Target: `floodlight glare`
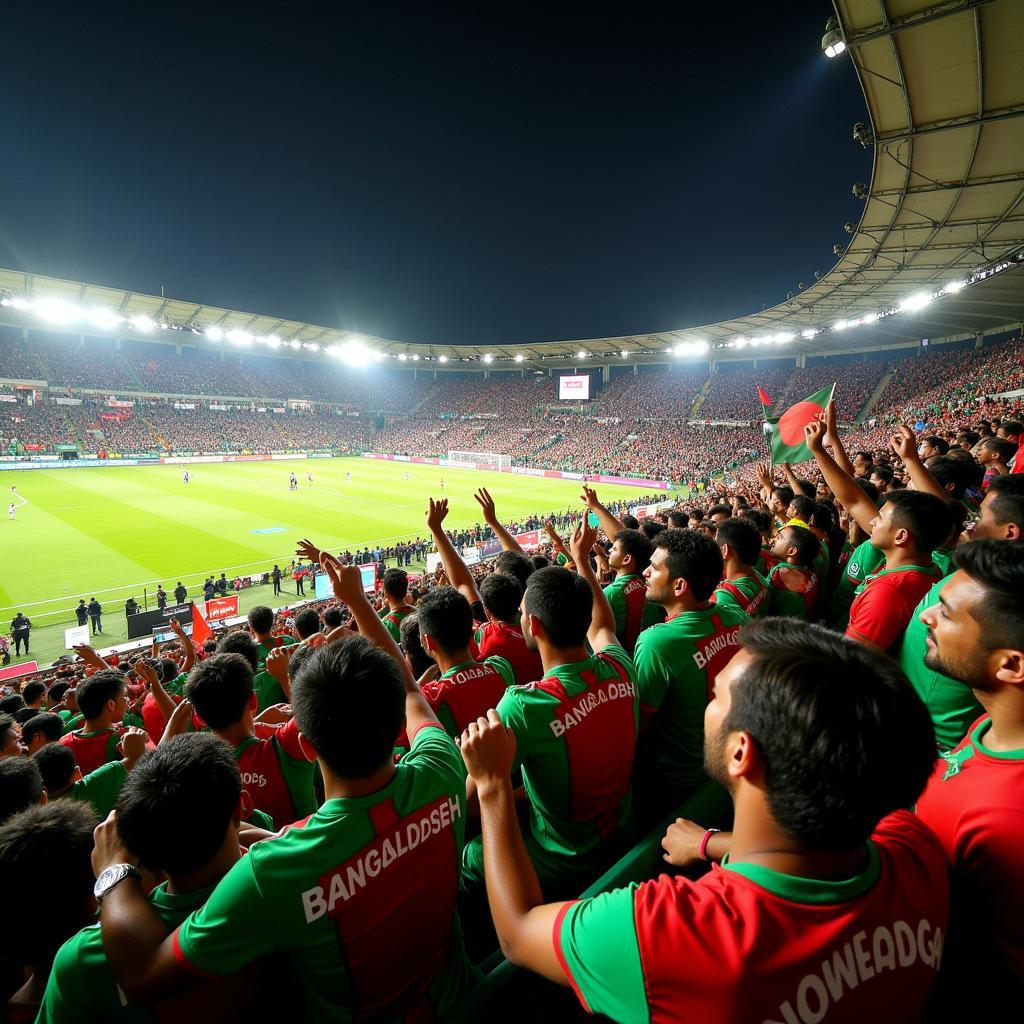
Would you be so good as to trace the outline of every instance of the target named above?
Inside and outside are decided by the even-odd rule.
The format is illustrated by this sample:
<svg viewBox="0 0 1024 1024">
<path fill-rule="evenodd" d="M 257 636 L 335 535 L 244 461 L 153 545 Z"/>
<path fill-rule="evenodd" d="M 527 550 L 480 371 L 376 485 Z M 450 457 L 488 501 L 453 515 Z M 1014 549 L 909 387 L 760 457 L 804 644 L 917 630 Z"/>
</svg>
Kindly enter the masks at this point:
<svg viewBox="0 0 1024 1024">
<path fill-rule="evenodd" d="M 67 303 L 59 300 L 39 300 L 35 306 L 35 314 L 50 322 L 61 324 L 69 323 L 77 317 L 77 311 Z"/>
<path fill-rule="evenodd" d="M 582 360 L 587 358 L 587 352 L 581 350 L 576 353 L 578 359 Z"/>
<path fill-rule="evenodd" d="M 833 58 L 843 53 L 847 47 L 837 18 L 833 17 L 828 20 L 821 42 L 821 47 L 827 58 Z"/>
<path fill-rule="evenodd" d="M 482 358 L 485 363 L 491 363 L 493 360 L 493 355 L 487 352 Z"/>
<path fill-rule="evenodd" d="M 862 321 L 865 325 L 869 325 L 874 323 L 878 318 L 878 314 L 873 312 L 863 315 Z"/>
<path fill-rule="evenodd" d="M 153 329 L 155 325 L 153 321 L 144 315 L 139 315 L 132 318 L 130 322 L 135 329 L 147 332 Z"/>
<path fill-rule="evenodd" d="M 228 340 L 237 345 L 246 345 L 252 343 L 253 337 L 251 334 L 240 329 L 233 329 L 227 333 Z"/>
<path fill-rule="evenodd" d="M 520 353 L 515 355 L 515 363 L 522 363 L 524 360 L 524 355 Z"/>
<path fill-rule="evenodd" d="M 801 332 L 801 337 L 808 340 L 813 339 L 817 335 L 818 331 L 812 327 Z"/>
<path fill-rule="evenodd" d="M 205 334 L 206 337 L 213 341 L 220 341 L 223 337 L 223 331 L 218 326 L 212 326 L 206 329 Z"/>
<path fill-rule="evenodd" d="M 31 308 L 31 303 L 26 299 L 19 297 L 15 297 L 10 300 L 10 305 L 14 308 L 20 310 L 27 310 Z"/>
<path fill-rule="evenodd" d="M 301 348 L 301 341 L 293 340 L 289 343 L 291 348 L 296 350 Z"/>
<path fill-rule="evenodd" d="M 407 353 L 402 352 L 404 353 L 399 353 L 398 358 L 401 361 L 407 361 L 408 357 Z"/>
<path fill-rule="evenodd" d="M 965 288 L 965 282 L 962 280 L 957 280 L 951 282 L 946 285 L 944 291 L 948 294 L 954 294 Z"/>
<path fill-rule="evenodd" d="M 449 361 L 449 357 L 443 354 L 438 357 L 440 363 L 446 363 Z"/>
<path fill-rule="evenodd" d="M 902 301 L 899 306 L 900 312 L 913 312 L 921 309 L 928 305 L 932 300 L 932 296 L 926 292 L 919 292 Z"/>
</svg>

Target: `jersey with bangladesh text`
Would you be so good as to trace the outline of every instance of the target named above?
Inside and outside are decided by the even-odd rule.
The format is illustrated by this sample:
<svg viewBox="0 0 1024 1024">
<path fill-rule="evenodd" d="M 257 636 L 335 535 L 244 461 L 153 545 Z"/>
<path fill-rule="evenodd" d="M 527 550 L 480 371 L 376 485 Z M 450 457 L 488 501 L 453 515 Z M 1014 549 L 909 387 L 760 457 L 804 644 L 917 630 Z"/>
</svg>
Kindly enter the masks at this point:
<svg viewBox="0 0 1024 1024">
<path fill-rule="evenodd" d="M 936 581 L 942 581 L 942 572 L 936 564 L 931 563 L 921 566 L 911 565 L 890 569 L 884 566 L 876 573 L 868 577 L 858 588 L 851 606 L 846 635 L 855 640 L 870 642 L 884 651 L 890 652 L 899 641 L 912 617 L 915 608 Z"/>
<path fill-rule="evenodd" d="M 900 667 L 927 708 L 934 726 L 937 744 L 940 751 L 950 750 L 963 740 L 971 723 L 983 712 L 971 688 L 964 683 L 929 668 L 925 663 L 927 628 L 920 618 L 924 610 L 938 603 L 938 595 L 946 580 L 938 580 L 916 607 L 904 632 L 902 641 L 895 654 Z"/>
<path fill-rule="evenodd" d="M 703 765 L 703 718 L 716 676 L 737 652 L 739 628 L 750 619 L 737 607 L 712 605 L 709 609 L 679 613 L 642 633 L 634 655 L 641 712 L 655 716 L 641 743 L 640 768 L 648 786 L 657 778 L 677 797 L 698 787 L 706 778 Z"/>
<path fill-rule="evenodd" d="M 516 684 L 510 664 L 505 659 L 491 656 L 481 661 L 468 661 L 449 670 L 436 679 L 421 686 L 422 694 L 434 711 L 448 735 L 457 739 L 470 723 L 485 715 L 488 710 L 497 707 L 507 688 Z"/>
<path fill-rule="evenodd" d="M 811 622 L 815 615 L 819 592 L 819 580 L 813 570 L 780 561 L 770 572 L 767 581 L 770 589 L 769 606 L 769 614 L 775 616 L 788 617 Z"/>
<path fill-rule="evenodd" d="M 539 652 L 528 648 L 520 626 L 493 620 L 478 624 L 470 650 L 471 655 L 477 660 L 483 660 L 491 656 L 497 656 L 505 659 L 512 667 L 516 683 L 522 685 L 536 681 L 543 676 L 543 668 Z"/>
<path fill-rule="evenodd" d="M 236 747 L 234 751 L 243 787 L 251 796 L 255 807 L 270 815 L 278 829 L 295 822 L 309 815 L 316 807 L 314 788 L 315 762 L 309 759 L 300 746 L 298 724 L 292 719 L 283 726 L 248 738 Z"/>
<path fill-rule="evenodd" d="M 173 938 L 178 961 L 195 972 L 228 975 L 255 958 L 271 953 L 288 962 L 302 984 L 313 1021 L 400 1020 L 413 1024 L 431 1021 L 453 1006 L 470 983 L 472 969 L 465 954 L 456 908 L 460 857 L 465 825 L 465 767 L 457 747 L 438 725 L 432 723 L 417 731 L 388 785 L 367 796 L 329 799 L 312 816 L 277 837 L 254 845 L 217 886 L 206 904 L 183 923 Z"/>
<path fill-rule="evenodd" d="M 764 616 L 767 612 L 770 593 L 766 581 L 756 572 L 752 571 L 747 575 L 721 581 L 711 597 L 717 606 L 738 608 L 751 618 Z"/>
<path fill-rule="evenodd" d="M 615 632 L 627 653 L 632 654 L 641 631 L 664 619 L 664 612 L 662 608 L 646 599 L 647 583 L 642 575 L 636 573 L 617 577 L 603 589 L 615 616 Z"/>
<path fill-rule="evenodd" d="M 830 1024 L 904 1024 L 921 1019 L 940 965 L 949 912 L 949 886 L 943 854 L 933 834 L 907 811 L 899 811 L 880 821 L 867 848 L 865 869 L 839 882 L 799 878 L 747 863 L 724 864 L 695 881 L 669 875 L 566 905 L 556 919 L 552 943 L 565 974 L 585 1009 L 630 1024 L 695 1021 L 735 1024 L 826 1021 Z"/>
<path fill-rule="evenodd" d="M 124 731 L 115 727 L 91 731 L 81 730 L 65 733 L 58 742 L 72 750 L 83 776 L 90 774 L 106 762 L 121 759 L 117 749 Z"/>
<path fill-rule="evenodd" d="M 515 767 L 521 767 L 530 813 L 526 844 L 543 883 L 554 882 L 570 874 L 590 870 L 597 862 L 602 844 L 619 836 L 632 825 L 631 773 L 637 733 L 638 710 L 633 662 L 623 648 L 613 644 L 588 659 L 552 668 L 541 681 L 507 690 L 497 708 L 500 718 L 516 735 Z M 482 878 L 482 855 L 479 841 L 467 846 L 464 868 L 468 878 Z"/>
</svg>

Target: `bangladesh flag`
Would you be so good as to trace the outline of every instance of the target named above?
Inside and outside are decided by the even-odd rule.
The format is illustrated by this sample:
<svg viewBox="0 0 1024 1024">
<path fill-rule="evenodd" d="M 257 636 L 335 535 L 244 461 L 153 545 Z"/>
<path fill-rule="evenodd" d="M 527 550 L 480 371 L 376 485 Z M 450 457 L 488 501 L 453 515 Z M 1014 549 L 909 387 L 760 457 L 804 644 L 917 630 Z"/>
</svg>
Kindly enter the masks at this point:
<svg viewBox="0 0 1024 1024">
<path fill-rule="evenodd" d="M 770 418 L 766 407 L 764 430 L 771 454 L 772 466 L 786 462 L 796 464 L 813 461 L 813 455 L 805 443 L 805 426 L 820 419 L 834 394 L 835 384 L 833 383 L 786 410 L 780 417 Z"/>
</svg>

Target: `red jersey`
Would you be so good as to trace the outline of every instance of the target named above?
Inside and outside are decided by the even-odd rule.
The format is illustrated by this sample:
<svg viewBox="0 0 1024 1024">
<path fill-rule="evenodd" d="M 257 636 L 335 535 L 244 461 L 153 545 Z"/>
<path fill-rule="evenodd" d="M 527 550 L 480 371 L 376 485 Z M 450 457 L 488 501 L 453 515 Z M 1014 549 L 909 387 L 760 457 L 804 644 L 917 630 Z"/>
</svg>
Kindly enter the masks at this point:
<svg viewBox="0 0 1024 1024">
<path fill-rule="evenodd" d="M 933 833 L 908 811 L 898 811 L 880 822 L 867 848 L 866 866 L 858 875 L 837 881 L 797 878 L 748 863 L 722 864 L 695 882 L 681 876 L 666 876 L 565 905 L 554 924 L 553 945 L 565 973 L 585 1009 L 617 1020 L 733 1024 L 827 1021 L 831 1024 L 904 1024 L 921 1019 L 940 965 L 949 912 L 948 876 L 942 851 Z"/>
<path fill-rule="evenodd" d="M 92 731 L 79 730 L 63 735 L 59 742 L 72 750 L 83 776 L 90 774 L 107 762 L 121 759 L 117 748 L 123 734 L 123 728 L 116 727 Z"/>
<path fill-rule="evenodd" d="M 271 816 L 276 828 L 281 828 L 313 813 L 317 809 L 313 787 L 314 765 L 301 749 L 297 722 L 293 719 L 273 732 L 259 730 L 266 738 L 256 735 L 244 740 L 234 751 L 243 787 L 249 792 L 256 807 Z"/>
<path fill-rule="evenodd" d="M 520 627 L 497 621 L 489 621 L 478 626 L 470 652 L 474 659 L 480 661 L 492 656 L 504 658 L 512 667 L 516 683 L 522 685 L 540 680 L 544 674 L 539 652 L 528 648 Z"/>
<path fill-rule="evenodd" d="M 482 662 L 469 661 L 452 668 L 437 679 L 421 686 L 421 691 L 450 737 L 458 738 L 470 723 L 485 715 L 488 710 L 497 707 L 507 688 L 516 684 L 511 666 L 505 659 L 493 656 Z"/>
<path fill-rule="evenodd" d="M 987 714 L 976 721 L 959 745 L 937 762 L 935 771 L 917 805 L 917 815 L 936 832 L 952 870 L 954 905 L 961 928 L 958 944 L 974 963 L 982 964 L 986 978 L 999 960 L 1018 976 L 1018 984 L 1024 977 L 1024 749 L 1006 752 L 988 750 L 983 741 L 992 724 Z"/>
<path fill-rule="evenodd" d="M 867 641 L 888 652 L 901 638 L 918 604 L 936 582 L 942 578 L 943 572 L 933 562 L 926 566 L 906 566 L 890 570 L 883 567 L 858 587 L 851 607 L 846 636 L 859 641 Z"/>
</svg>

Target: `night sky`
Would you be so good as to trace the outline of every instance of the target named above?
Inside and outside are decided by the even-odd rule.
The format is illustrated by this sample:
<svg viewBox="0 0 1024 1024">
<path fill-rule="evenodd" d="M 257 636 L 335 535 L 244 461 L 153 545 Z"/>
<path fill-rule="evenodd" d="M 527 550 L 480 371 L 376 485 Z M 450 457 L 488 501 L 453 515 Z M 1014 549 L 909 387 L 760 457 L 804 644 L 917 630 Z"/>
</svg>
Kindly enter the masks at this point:
<svg viewBox="0 0 1024 1024">
<path fill-rule="evenodd" d="M 833 7 L 825 0 L 773 4 L 609 3 L 377 3 L 363 4 L 16 4 L 5 10 L 0 82 L 5 100 L 0 133 L 0 266 L 204 302 L 410 341 L 484 343 L 584 338 L 676 329 L 756 311 L 833 265 L 831 246 L 848 238 L 840 226 L 860 216 L 849 186 L 870 179 L 870 155 L 850 139 L 852 123 L 869 119 L 850 59 L 826 60 L 819 40 Z"/>
</svg>

